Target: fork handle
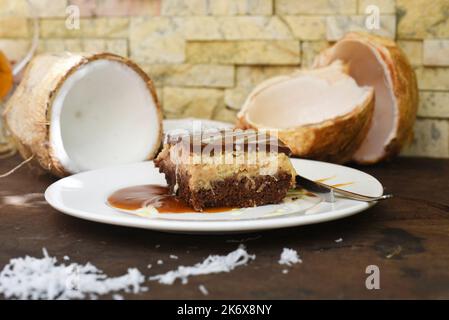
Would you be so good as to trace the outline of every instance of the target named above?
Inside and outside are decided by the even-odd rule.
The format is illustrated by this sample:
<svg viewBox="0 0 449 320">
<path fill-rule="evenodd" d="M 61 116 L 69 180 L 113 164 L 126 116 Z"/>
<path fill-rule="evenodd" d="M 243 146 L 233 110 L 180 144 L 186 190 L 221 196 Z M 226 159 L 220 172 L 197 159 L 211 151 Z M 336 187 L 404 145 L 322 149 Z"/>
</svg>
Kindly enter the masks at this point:
<svg viewBox="0 0 449 320">
<path fill-rule="evenodd" d="M 393 195 L 391 194 L 385 194 L 381 196 L 375 197 L 368 196 L 355 193 L 345 190 L 337 188 L 332 188 L 333 191 L 346 197 L 355 200 L 370 202 L 372 201 L 376 201 L 388 199 L 393 197 Z"/>
</svg>

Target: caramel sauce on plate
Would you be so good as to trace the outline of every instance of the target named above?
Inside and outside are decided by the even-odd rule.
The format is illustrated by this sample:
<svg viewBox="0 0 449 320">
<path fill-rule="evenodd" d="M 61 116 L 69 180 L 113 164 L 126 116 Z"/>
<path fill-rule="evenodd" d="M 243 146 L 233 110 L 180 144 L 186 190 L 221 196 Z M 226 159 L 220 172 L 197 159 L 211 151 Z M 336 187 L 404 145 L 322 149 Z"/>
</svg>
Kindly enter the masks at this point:
<svg viewBox="0 0 449 320">
<path fill-rule="evenodd" d="M 183 201 L 179 199 L 174 195 L 170 193 L 169 188 L 161 185 L 141 185 L 139 186 L 128 187 L 116 191 L 108 197 L 107 202 L 109 205 L 117 209 L 131 211 L 137 210 L 148 206 L 152 206 L 157 209 L 159 213 L 190 213 L 196 211 Z M 231 210 L 234 208 L 221 207 L 216 208 L 208 208 L 200 213 L 217 213 Z"/>
</svg>

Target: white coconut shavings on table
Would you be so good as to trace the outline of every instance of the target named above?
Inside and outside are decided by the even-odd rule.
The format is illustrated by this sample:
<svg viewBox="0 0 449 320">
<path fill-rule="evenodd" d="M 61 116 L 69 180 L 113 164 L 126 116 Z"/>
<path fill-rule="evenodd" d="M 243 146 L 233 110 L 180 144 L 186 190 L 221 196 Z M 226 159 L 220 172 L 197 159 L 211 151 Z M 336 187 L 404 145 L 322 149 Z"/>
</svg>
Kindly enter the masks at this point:
<svg viewBox="0 0 449 320">
<path fill-rule="evenodd" d="M 67 264 L 58 264 L 56 257 L 50 257 L 44 247 L 43 252 L 44 258 L 37 258 L 28 256 L 11 259 L 0 273 L 0 294 L 3 294 L 5 298 L 20 299 L 31 299 L 35 300 L 40 299 L 61 299 L 65 300 L 70 299 L 81 299 L 85 298 L 96 299 L 98 295 L 102 295 L 114 292 L 121 291 L 137 293 L 146 291 L 147 288 L 140 286 L 146 279 L 137 269 L 133 268 L 128 269 L 127 273 L 122 276 L 110 278 L 93 265 L 89 263 L 82 265 L 75 263 Z"/>
<path fill-rule="evenodd" d="M 302 261 L 299 256 L 296 250 L 287 248 L 284 248 L 281 254 L 280 258 L 281 259 L 277 262 L 282 265 L 286 265 L 290 266 L 297 263 L 302 263 Z"/>
<path fill-rule="evenodd" d="M 47 204 L 44 200 L 44 194 L 42 193 L 28 193 L 30 194 L 16 195 L 8 195 L 1 197 L 1 201 L 0 202 L 1 206 L 7 206 L 26 207 L 30 208 L 38 206 L 42 204 Z"/>
<path fill-rule="evenodd" d="M 343 239 L 341 238 L 334 240 L 336 243 L 339 243 L 343 241 Z"/>
<path fill-rule="evenodd" d="M 202 294 L 206 296 L 210 294 L 209 293 L 207 289 L 204 285 L 203 286 L 202 284 L 198 286 L 198 288 Z"/>
<path fill-rule="evenodd" d="M 194 266 L 179 266 L 177 270 L 170 271 L 164 274 L 153 276 L 148 279 L 151 280 L 157 280 L 160 284 L 172 285 L 179 278 L 184 285 L 188 282 L 188 277 L 193 276 L 211 274 L 225 272 L 229 272 L 239 266 L 247 264 L 249 260 L 254 260 L 256 255 L 251 255 L 242 247 L 240 247 L 236 250 L 231 252 L 226 256 L 212 255 L 208 256 L 203 262 L 195 264 Z"/>
</svg>

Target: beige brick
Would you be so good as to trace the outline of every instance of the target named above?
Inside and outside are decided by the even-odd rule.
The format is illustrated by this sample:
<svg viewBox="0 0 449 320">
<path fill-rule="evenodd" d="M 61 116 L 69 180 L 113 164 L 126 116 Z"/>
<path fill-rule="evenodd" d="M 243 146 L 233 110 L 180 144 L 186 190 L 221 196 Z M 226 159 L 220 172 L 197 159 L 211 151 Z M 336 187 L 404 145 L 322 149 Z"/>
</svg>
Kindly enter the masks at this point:
<svg viewBox="0 0 449 320">
<path fill-rule="evenodd" d="M 100 16 L 139 16 L 144 15 L 153 16 L 160 15 L 161 0 L 130 0 L 126 1 L 120 0 L 69 0 L 69 3 L 75 5 L 79 6 L 81 12 L 81 16 L 85 17 Z"/>
<path fill-rule="evenodd" d="M 67 0 L 30 0 L 33 7 L 33 11 L 40 17 L 66 17 L 66 9 L 68 4 Z"/>
<path fill-rule="evenodd" d="M 102 52 L 106 51 L 106 41 L 103 39 L 84 39 L 83 44 L 83 49 L 88 52 Z"/>
<path fill-rule="evenodd" d="M 40 34 L 42 38 L 76 38 L 80 37 L 89 38 L 124 38 L 128 37 L 129 25 L 129 18 L 96 18 L 94 19 L 80 19 L 80 29 L 69 29 L 66 27 L 64 19 L 42 19 L 40 22 Z"/>
<path fill-rule="evenodd" d="M 417 75 L 418 85 L 419 89 L 424 90 L 449 90 L 449 68 L 439 67 L 420 67 L 415 69 L 416 75 Z"/>
<path fill-rule="evenodd" d="M 30 15 L 30 10 L 28 5 L 26 1 L 8 0 L 0 0 L 0 18 L 9 17 L 25 17 Z"/>
<path fill-rule="evenodd" d="M 423 46 L 424 51 L 423 56 L 423 64 L 427 66 L 449 66 L 449 40 L 430 40 L 425 39 Z"/>
<path fill-rule="evenodd" d="M 367 14 L 366 10 L 368 6 L 373 5 L 377 6 L 378 7 L 381 14 L 394 14 L 396 10 L 395 7 L 395 0 L 359 0 L 358 5 L 358 13 L 363 14 Z"/>
<path fill-rule="evenodd" d="M 413 66 L 418 66 L 422 65 L 423 57 L 422 59 L 423 51 L 423 46 L 421 41 L 420 41 L 399 40 L 397 43 L 407 56 L 410 62 Z"/>
<path fill-rule="evenodd" d="M 237 111 L 224 107 L 218 107 L 215 111 L 212 117 L 213 120 L 228 122 L 234 124 L 236 123 L 237 113 Z"/>
<path fill-rule="evenodd" d="M 240 109 L 249 93 L 250 93 L 255 86 L 265 80 L 278 75 L 288 74 L 298 69 L 296 67 L 288 66 L 257 66 L 253 67 L 247 66 L 239 66 L 236 70 L 236 87 L 225 91 L 225 102 L 228 107 L 236 110 Z"/>
<path fill-rule="evenodd" d="M 415 135 L 412 144 L 403 151 L 404 156 L 405 155 L 437 157 L 449 157 L 449 122 L 445 120 L 418 119 L 415 124 L 415 130 L 414 128 Z"/>
<path fill-rule="evenodd" d="M 77 52 L 84 51 L 83 42 L 81 39 L 41 39 L 39 43 L 38 53 L 49 52 L 57 52 L 68 51 Z"/>
<path fill-rule="evenodd" d="M 311 1 L 289 0 L 275 0 L 275 10 L 276 14 L 286 15 L 307 14 L 317 15 L 322 14 L 355 14 L 357 10 L 357 0 L 315 0 Z"/>
<path fill-rule="evenodd" d="M 449 118 L 449 92 L 427 91 L 420 91 L 419 103 L 418 116 L 423 117 L 445 118 Z"/>
<path fill-rule="evenodd" d="M 208 0 L 191 0 L 187 1 L 181 0 L 163 0 L 161 6 L 161 15 L 170 16 L 187 16 L 204 15 L 208 14 Z"/>
<path fill-rule="evenodd" d="M 400 18 L 398 21 L 398 38 L 403 39 L 421 39 L 433 37 L 434 38 L 445 38 L 449 37 L 449 21 L 448 17 L 449 7 L 449 1 L 445 0 L 434 0 L 430 2 L 427 0 L 396 0 L 397 11 Z"/>
<path fill-rule="evenodd" d="M 159 86 L 176 86 L 199 87 L 215 87 L 219 88 L 232 87 L 234 84 L 234 66 L 216 65 L 205 65 L 179 64 L 177 65 L 171 64 L 144 65 L 143 68 L 150 76 L 153 81 Z"/>
<path fill-rule="evenodd" d="M 131 18 L 129 42 L 131 58 L 136 59 L 138 62 L 151 64 L 156 63 L 180 63 L 185 61 L 185 42 L 182 33 L 182 28 L 173 19 L 165 17 L 152 17 L 150 18 Z"/>
<path fill-rule="evenodd" d="M 320 40 L 326 37 L 326 16 L 284 16 L 284 20 L 288 25 L 291 31 L 295 38 L 302 40 Z"/>
<path fill-rule="evenodd" d="M 395 39 L 396 27 L 396 16 L 392 15 L 384 15 L 380 17 L 380 29 L 368 30 L 365 25 L 366 16 L 328 16 L 327 19 L 327 37 L 326 35 L 328 41 L 334 41 L 338 40 L 344 36 L 347 32 L 354 31 L 370 32 L 371 33 L 384 36 Z"/>
<path fill-rule="evenodd" d="M 209 1 L 209 8 L 208 13 L 214 15 L 271 15 L 273 11 L 272 4 L 273 0 L 234 0 L 216 1 Z"/>
<path fill-rule="evenodd" d="M 110 39 L 105 41 L 105 50 L 108 52 L 116 54 L 127 57 L 128 55 L 128 43 L 126 39 Z"/>
<path fill-rule="evenodd" d="M 127 56 L 127 44 L 126 40 L 122 39 L 113 39 L 109 40 L 105 39 L 42 39 L 39 44 L 38 51 L 39 53 L 46 52 L 59 52 L 64 51 L 79 52 L 83 51 L 90 52 L 109 52 L 124 56 Z"/>
<path fill-rule="evenodd" d="M 20 60 L 25 56 L 28 51 L 30 46 L 30 42 L 29 40 L 21 39 L 0 39 L 0 51 L 4 53 L 9 60 L 10 61 L 14 63 Z"/>
<path fill-rule="evenodd" d="M 164 87 L 163 92 L 164 112 L 167 117 L 194 117 L 210 119 L 213 115 L 216 108 L 224 108 L 224 94 L 223 90 L 216 89 L 196 88 L 188 88 Z"/>
<path fill-rule="evenodd" d="M 298 41 L 288 40 L 281 40 L 279 41 L 226 41 L 204 42 L 191 42 L 187 43 L 186 52 L 187 60 L 192 63 L 210 63 L 233 64 L 300 64 L 300 46 Z"/>
<path fill-rule="evenodd" d="M 25 38 L 29 37 L 30 33 L 27 20 L 26 18 L 14 17 L 0 17 L 0 38 Z"/>
<path fill-rule="evenodd" d="M 277 17 L 266 17 L 262 16 L 254 17 L 245 17 L 195 17 L 175 18 L 177 24 L 183 26 L 182 30 L 187 40 L 238 40 L 279 39 L 291 39 L 292 37 L 289 29 L 284 22 Z"/>
<path fill-rule="evenodd" d="M 302 60 L 302 66 L 306 68 L 307 68 L 311 67 L 313 63 L 316 56 L 326 48 L 330 45 L 327 41 L 305 41 L 301 43 Z"/>
</svg>

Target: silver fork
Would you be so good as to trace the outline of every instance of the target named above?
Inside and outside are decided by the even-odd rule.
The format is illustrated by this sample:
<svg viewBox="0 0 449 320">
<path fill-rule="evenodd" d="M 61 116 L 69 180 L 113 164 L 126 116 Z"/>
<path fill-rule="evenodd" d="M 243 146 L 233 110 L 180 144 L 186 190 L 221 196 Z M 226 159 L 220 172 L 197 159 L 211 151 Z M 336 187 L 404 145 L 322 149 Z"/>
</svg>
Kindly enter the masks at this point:
<svg viewBox="0 0 449 320">
<path fill-rule="evenodd" d="M 323 199 L 328 202 L 335 202 L 335 193 L 349 199 L 368 202 L 377 201 L 387 199 L 394 196 L 391 194 L 386 194 L 377 197 L 373 197 L 355 193 L 325 184 L 317 181 L 313 181 L 297 174 L 295 178 L 297 188 L 302 188 L 317 195 Z"/>
</svg>

